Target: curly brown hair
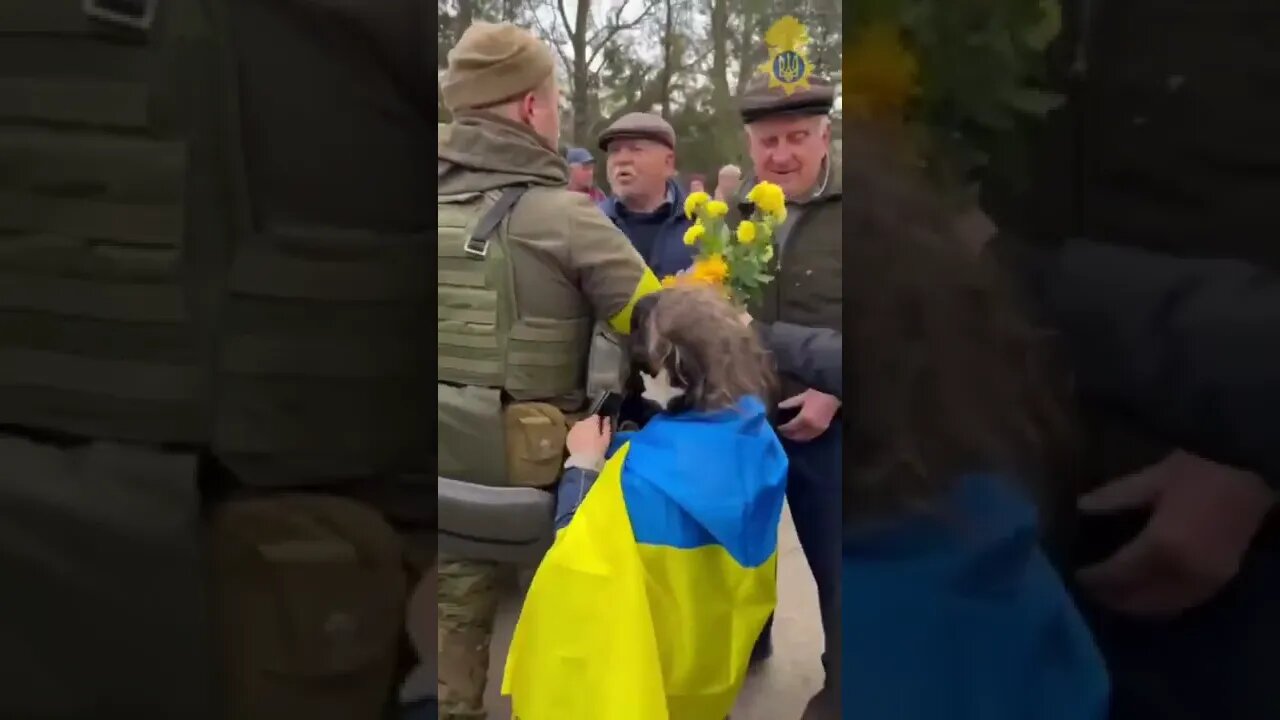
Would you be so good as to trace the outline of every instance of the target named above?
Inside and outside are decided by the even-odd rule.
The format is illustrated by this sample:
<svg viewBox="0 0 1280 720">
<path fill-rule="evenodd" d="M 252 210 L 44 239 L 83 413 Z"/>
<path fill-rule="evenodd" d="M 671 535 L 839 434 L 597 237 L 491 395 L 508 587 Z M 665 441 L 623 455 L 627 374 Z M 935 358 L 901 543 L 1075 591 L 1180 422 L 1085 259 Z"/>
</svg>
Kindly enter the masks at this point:
<svg viewBox="0 0 1280 720">
<path fill-rule="evenodd" d="M 768 406 L 772 402 L 777 386 L 775 365 L 755 332 L 743 322 L 742 313 L 716 289 L 698 286 L 680 286 L 663 290 L 648 297 L 636 307 L 632 333 L 632 355 L 644 371 L 653 376 L 665 368 L 673 385 L 684 388 L 686 393 L 668 410 L 716 410 L 734 406 L 744 397 L 755 396 Z"/>
<path fill-rule="evenodd" d="M 1000 472 L 1033 479 L 1067 427 L 1058 380 L 1049 363 L 1047 339 L 1024 318 L 998 267 L 960 237 L 955 216 L 897 150 L 892 138 L 869 124 L 848 123 L 844 139 L 845 181 L 851 190 L 845 201 L 845 267 L 848 274 L 846 329 L 851 344 L 849 373 L 853 382 L 844 410 L 849 432 L 843 496 L 846 519 L 877 518 L 931 506 L 957 476 L 974 472 Z M 1037 500 L 1046 500 L 1036 487 Z"/>
</svg>

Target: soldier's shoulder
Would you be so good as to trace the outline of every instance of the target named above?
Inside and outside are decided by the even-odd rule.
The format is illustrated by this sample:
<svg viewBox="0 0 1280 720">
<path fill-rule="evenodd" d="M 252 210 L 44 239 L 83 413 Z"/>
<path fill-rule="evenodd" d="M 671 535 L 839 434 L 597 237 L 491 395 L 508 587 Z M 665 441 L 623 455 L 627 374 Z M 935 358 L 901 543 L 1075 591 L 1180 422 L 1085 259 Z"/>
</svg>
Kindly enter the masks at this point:
<svg viewBox="0 0 1280 720">
<path fill-rule="evenodd" d="M 533 185 L 525 192 L 526 196 L 547 207 L 553 207 L 566 209 L 579 210 L 583 208 L 595 208 L 595 204 L 589 197 L 582 193 L 572 191 L 564 186 L 551 186 Z"/>
<path fill-rule="evenodd" d="M 566 234 L 585 231 L 589 233 L 592 228 L 605 228 L 616 231 L 615 227 L 597 204 L 586 195 L 563 187 L 535 186 L 527 189 L 520 203 L 519 221 L 521 225 L 543 226 L 558 229 Z"/>
</svg>

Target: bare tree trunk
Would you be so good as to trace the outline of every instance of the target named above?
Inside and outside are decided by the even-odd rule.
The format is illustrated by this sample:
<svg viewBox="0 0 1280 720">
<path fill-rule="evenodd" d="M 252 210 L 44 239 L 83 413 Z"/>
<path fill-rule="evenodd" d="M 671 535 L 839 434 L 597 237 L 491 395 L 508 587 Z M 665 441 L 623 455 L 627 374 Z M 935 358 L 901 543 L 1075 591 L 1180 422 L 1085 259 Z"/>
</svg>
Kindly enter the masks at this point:
<svg viewBox="0 0 1280 720">
<path fill-rule="evenodd" d="M 570 30 L 573 53 L 572 91 L 571 102 L 574 116 L 573 121 L 573 143 L 578 146 L 589 145 L 588 138 L 590 127 L 589 102 L 589 60 L 587 42 L 589 23 L 590 0 L 578 0 L 574 24 L 569 26 L 564 7 L 564 0 L 559 0 L 559 7 L 564 21 Z"/>
<path fill-rule="evenodd" d="M 556 0 L 558 19 L 568 34 L 572 52 L 571 58 L 557 44 L 556 48 L 570 74 L 570 99 L 573 116 L 571 142 L 579 146 L 589 145 L 593 126 L 593 112 L 592 93 L 599 78 L 592 78 L 591 67 L 611 45 L 620 33 L 640 26 L 661 0 L 651 0 L 642 6 L 640 13 L 630 21 L 622 20 L 627 0 L 605 15 L 605 21 L 593 33 L 591 25 L 591 0 L 577 0 L 573 20 L 569 16 L 565 0 Z"/>
<path fill-rule="evenodd" d="M 729 0 L 713 0 L 711 11 L 711 35 L 713 60 L 711 76 L 712 88 L 712 101 L 717 125 L 716 142 L 719 158 L 724 161 L 735 161 L 740 153 L 737 115 L 734 109 L 728 77 L 729 47 L 731 30 L 729 23 Z"/>
<path fill-rule="evenodd" d="M 731 96 L 728 79 L 728 63 L 729 27 L 728 0 L 713 0 L 711 15 L 711 33 L 713 60 L 711 80 L 713 85 L 713 104 L 717 113 L 722 114 L 731 110 Z"/>
<path fill-rule="evenodd" d="M 664 119 L 671 120 L 671 81 L 673 72 L 674 52 L 674 5 L 673 0 L 664 0 L 665 14 L 662 43 L 663 49 L 663 63 L 660 77 L 661 95 L 661 114 Z"/>
<path fill-rule="evenodd" d="M 839 7 L 837 3 L 831 2 L 821 2 L 813 9 L 814 23 L 818 32 L 818 37 L 814 38 L 817 49 L 812 58 L 816 69 L 823 74 L 823 79 L 830 81 L 833 74 L 839 70 L 837 66 L 839 61 Z"/>
<path fill-rule="evenodd" d="M 455 41 L 460 38 L 467 28 L 473 23 L 475 14 L 475 7 L 474 0 L 458 0 L 459 11 L 455 21 L 455 26 L 454 30 Z"/>
<path fill-rule="evenodd" d="M 741 15 L 742 21 L 739 37 L 739 70 L 737 80 L 736 96 L 741 96 L 745 91 L 748 83 L 755 70 L 756 47 L 755 28 L 757 21 L 756 15 L 751 10 L 744 7 Z"/>
</svg>

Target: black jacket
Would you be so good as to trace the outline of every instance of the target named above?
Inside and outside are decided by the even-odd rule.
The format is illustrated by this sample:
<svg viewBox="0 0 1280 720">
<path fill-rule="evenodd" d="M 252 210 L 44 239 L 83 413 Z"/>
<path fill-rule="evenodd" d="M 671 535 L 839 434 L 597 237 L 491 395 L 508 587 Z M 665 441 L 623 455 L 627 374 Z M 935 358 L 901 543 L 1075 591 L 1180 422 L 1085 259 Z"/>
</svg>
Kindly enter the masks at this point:
<svg viewBox="0 0 1280 720">
<path fill-rule="evenodd" d="M 754 323 L 767 349 L 773 354 L 779 372 L 790 376 L 813 389 L 841 398 L 843 386 L 842 353 L 842 334 L 833 330 L 779 322 L 770 324 Z"/>
<path fill-rule="evenodd" d="M 1280 486 L 1280 287 L 1280 275 L 1240 261 L 1181 258 L 1087 241 L 1068 241 L 1054 248 L 1027 246 L 1003 238 L 993 242 L 994 251 L 1012 266 L 1044 324 L 1056 331 L 1071 368 L 1080 399 L 1156 432 L 1163 440 L 1226 464 L 1251 469 Z"/>
</svg>

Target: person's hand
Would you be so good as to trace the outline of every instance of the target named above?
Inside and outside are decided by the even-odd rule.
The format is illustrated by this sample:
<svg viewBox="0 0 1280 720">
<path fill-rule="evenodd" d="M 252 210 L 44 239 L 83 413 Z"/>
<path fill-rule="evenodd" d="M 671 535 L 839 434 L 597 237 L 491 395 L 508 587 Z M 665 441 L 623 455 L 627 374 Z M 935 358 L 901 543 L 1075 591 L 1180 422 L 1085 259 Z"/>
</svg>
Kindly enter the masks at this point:
<svg viewBox="0 0 1280 720">
<path fill-rule="evenodd" d="M 753 319 L 749 312 L 744 310 L 740 313 L 739 318 L 740 322 L 745 326 L 749 327 L 752 325 Z"/>
<path fill-rule="evenodd" d="M 1152 618 L 1168 618 L 1209 601 L 1236 574 L 1256 532 L 1275 501 L 1275 493 L 1254 473 L 1220 465 L 1179 450 L 1155 465 L 1118 480 L 1080 498 L 1079 508 L 1089 514 L 1105 513 L 1150 506 L 1153 514 L 1142 532 L 1109 559 L 1078 571 L 1077 580 L 1104 605 L 1123 614 Z"/>
<path fill-rule="evenodd" d="M 799 408 L 797 415 L 789 421 L 778 428 L 778 433 L 788 440 L 796 442 L 809 442 L 823 434 L 830 425 L 842 403 L 835 397 L 812 389 L 809 389 L 778 404 L 779 409 L 788 409 Z"/>
<path fill-rule="evenodd" d="M 593 466 L 602 463 L 607 453 L 612 440 L 613 429 L 611 419 L 595 416 L 590 416 L 574 424 L 566 437 L 566 446 L 571 458 Z"/>
</svg>

